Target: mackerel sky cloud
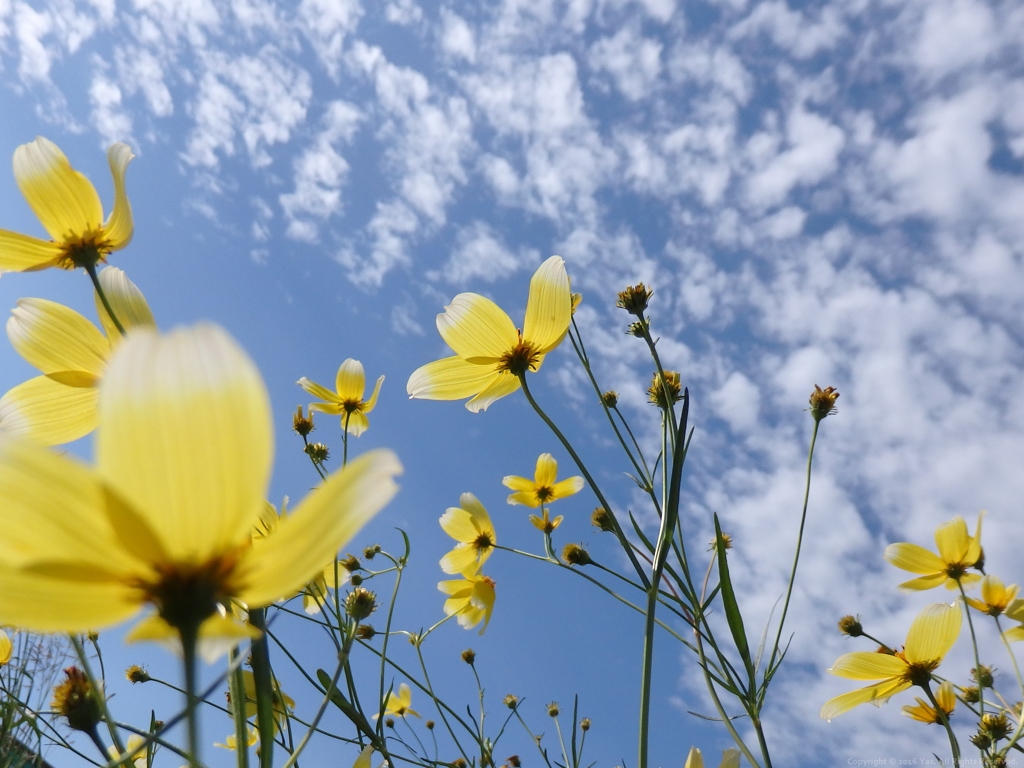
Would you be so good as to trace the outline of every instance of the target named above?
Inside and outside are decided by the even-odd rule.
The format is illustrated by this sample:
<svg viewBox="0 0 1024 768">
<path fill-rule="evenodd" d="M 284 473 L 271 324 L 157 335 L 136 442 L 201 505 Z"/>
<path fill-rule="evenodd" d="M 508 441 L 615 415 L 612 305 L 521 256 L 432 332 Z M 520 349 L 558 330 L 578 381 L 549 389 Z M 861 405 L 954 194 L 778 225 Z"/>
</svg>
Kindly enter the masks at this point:
<svg viewBox="0 0 1024 768">
<path fill-rule="evenodd" d="M 988 509 L 983 543 L 993 571 L 1017 583 L 1024 493 L 1024 320 L 1024 6 L 1012 0 L 642 0 L 501 0 L 495 3 L 332 0 L 34 0 L 0 0 L 0 153 L 45 134 L 112 199 L 103 152 L 112 141 L 128 141 L 138 156 L 128 173 L 138 232 L 132 249 L 114 259 L 148 295 L 162 327 L 208 317 L 227 326 L 259 361 L 282 418 L 301 400 L 296 378 L 328 381 L 344 357 L 360 357 L 370 377 L 388 376 L 365 443 L 395 447 L 410 470 L 401 499 L 379 536 L 400 525 L 424 537 L 425 616 L 440 615 L 430 556 L 444 545 L 435 519 L 465 491 L 477 493 L 502 528 L 530 540 L 525 519 L 505 509 L 499 478 L 522 473 L 555 444 L 515 397 L 473 417 L 458 404 L 406 403 L 403 383 L 414 368 L 445 353 L 433 318 L 457 292 L 483 292 L 521 319 L 529 274 L 550 254 L 560 253 L 584 302 L 577 316 L 603 388 L 616 389 L 647 446 L 656 451 L 656 412 L 644 403 L 650 365 L 613 304 L 616 291 L 640 279 L 653 286 L 652 315 L 664 361 L 690 389 L 697 432 L 688 466 L 686 509 L 698 553 L 712 535 L 712 510 L 736 539 L 734 574 L 750 631 L 758 635 L 785 587 L 800 506 L 810 419 L 804 408 L 815 383 L 840 389 L 839 415 L 824 422 L 786 666 L 768 701 L 772 748 L 782 764 L 833 765 L 852 757 L 926 757 L 942 747 L 929 730 L 898 715 L 902 700 L 822 723 L 817 710 L 848 686 L 823 671 L 854 643 L 834 630 L 839 616 L 857 612 L 874 633 L 899 641 L 921 606 L 953 595 L 901 595 L 881 552 L 890 541 L 930 543 L 937 524 Z M 565 349 L 547 360 L 537 385 L 599 465 L 617 505 L 643 516 L 589 399 L 589 386 Z M 663 653 L 657 764 L 679 766 L 692 742 L 711 754 L 727 744 L 720 729 L 686 713 L 710 711 L 690 657 Z M 87 312 L 86 282 L 68 275 L 5 275 L 0 283 L 4 306 L 51 289 Z M 512 604 L 516 563 L 510 564 L 491 630 L 498 660 L 502 626 L 531 626 L 527 603 Z M 0 179 L 0 226 L 40 235 L 10 176 Z M 414 458 L 447 442 L 454 452 L 485 451 L 440 481 Z M 612 638 L 596 621 L 583 629 L 613 657 L 638 658 L 639 630 L 630 624 Z M 622 725 L 605 722 L 600 765 L 632 755 L 632 709 Z M 568 535 L 601 551 L 587 500 L 564 501 Z M 281 417 L 278 449 L 295 497 L 311 482 Z M 12 349 L 0 348 L 0 383 L 5 391 L 31 374 Z M 596 710 L 608 691 L 587 681 L 573 688 Z M 568 580 L 550 591 L 551 601 L 571 601 L 582 584 Z M 631 708 L 637 685 L 630 665 L 622 678 Z M 540 678 L 532 702 L 572 693 L 545 691 Z M 966 677 L 967 655 L 950 662 Z"/>
</svg>

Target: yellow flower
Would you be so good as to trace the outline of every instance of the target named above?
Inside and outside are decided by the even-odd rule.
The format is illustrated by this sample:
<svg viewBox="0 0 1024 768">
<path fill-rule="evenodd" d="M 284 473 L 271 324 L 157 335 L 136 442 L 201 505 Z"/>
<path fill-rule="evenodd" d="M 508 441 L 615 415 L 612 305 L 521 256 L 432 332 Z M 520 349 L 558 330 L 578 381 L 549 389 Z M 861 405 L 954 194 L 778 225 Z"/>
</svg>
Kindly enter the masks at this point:
<svg viewBox="0 0 1024 768">
<path fill-rule="evenodd" d="M 556 500 L 576 494 L 584 487 L 583 477 L 575 476 L 556 483 L 558 463 L 551 454 L 544 453 L 537 458 L 534 480 L 516 476 L 505 476 L 502 484 L 516 492 L 509 495 L 507 500 L 509 504 L 526 506 L 534 508 L 542 506 Z"/>
<path fill-rule="evenodd" d="M 723 751 L 723 756 L 719 768 L 739 768 L 741 752 L 737 749 L 731 748 Z M 691 747 L 683 768 L 704 768 L 704 763 L 701 751 L 695 747 Z"/>
<path fill-rule="evenodd" d="M 878 681 L 873 684 L 831 699 L 821 708 L 821 718 L 829 720 L 862 703 L 888 698 L 915 685 L 923 686 L 931 680 L 932 674 L 954 644 L 959 634 L 962 618 L 959 606 L 939 603 L 928 606 L 912 621 L 903 650 L 893 655 L 884 653 L 862 652 L 847 653 L 840 657 L 829 671 L 833 674 L 850 679 Z"/>
<path fill-rule="evenodd" d="M 124 184 L 127 166 L 134 156 L 127 144 L 117 143 L 108 148 L 108 159 L 113 177 L 115 197 L 113 210 L 105 222 L 99 197 L 91 181 L 72 168 L 63 152 L 49 140 L 38 136 L 34 141 L 18 147 L 14 153 L 13 164 L 15 180 L 27 202 L 52 239 L 45 240 L 0 229 L 0 271 L 25 271 L 57 266 L 67 269 L 82 267 L 92 268 L 111 252 L 126 247 L 134 234 L 132 215 Z"/>
<path fill-rule="evenodd" d="M 546 355 L 559 345 L 566 334 L 571 320 L 571 302 L 568 278 L 563 260 L 553 255 L 538 268 L 531 280 L 523 329 L 518 331 L 509 316 L 489 299 L 474 293 L 459 293 L 437 318 L 437 327 L 444 340 L 456 354 L 421 367 L 412 374 L 407 384 L 409 397 L 437 400 L 455 400 L 471 398 L 465 405 L 472 412 L 482 411 L 495 401 L 516 391 L 520 386 L 519 375 L 539 370 Z"/>
<path fill-rule="evenodd" d="M 151 605 L 157 610 L 129 634 L 132 639 L 169 639 L 198 630 L 201 638 L 249 638 L 251 631 L 223 612 L 234 600 L 259 608 L 296 593 L 397 491 L 393 479 L 402 469 L 396 457 L 388 451 L 371 451 L 330 476 L 255 546 L 251 532 L 263 512 L 274 446 L 268 396 L 256 366 L 224 331 L 209 324 L 164 335 L 144 330 L 133 331 L 110 361 L 100 387 L 95 467 L 14 438 L 0 436 L 0 614 L 0 622 L 39 632 L 80 632 L 117 624 Z"/>
<path fill-rule="evenodd" d="M 1005 610 L 1005 615 L 1010 619 L 1014 621 L 1021 622 L 1021 624 L 1004 632 L 1006 639 L 1010 641 L 1020 641 L 1024 640 L 1024 599 L 1018 599 L 1013 600 Z"/>
<path fill-rule="evenodd" d="M 366 416 L 375 406 L 384 376 L 379 377 L 369 400 L 364 401 L 365 385 L 365 376 L 363 367 L 360 361 L 349 358 L 344 361 L 339 368 L 336 377 L 336 393 L 302 376 L 297 383 L 307 392 L 325 402 L 309 404 L 309 410 L 340 416 L 342 429 L 357 437 L 368 429 L 369 423 Z"/>
<path fill-rule="evenodd" d="M 278 682 L 273 680 L 272 700 L 274 716 L 274 727 L 275 733 L 282 731 L 286 727 L 289 716 L 294 709 L 295 703 L 293 699 L 282 691 Z M 257 700 L 255 679 L 252 670 L 242 670 L 245 697 L 244 712 L 247 719 L 257 715 Z"/>
<path fill-rule="evenodd" d="M 559 527 L 564 518 L 562 515 L 557 515 L 554 519 L 550 519 L 549 514 L 549 510 L 545 507 L 542 511 L 542 516 L 530 515 L 529 520 L 533 525 L 544 533 L 549 534 Z"/>
<path fill-rule="evenodd" d="M 936 724 L 942 724 L 943 720 L 938 711 L 932 704 L 919 697 L 915 697 L 917 705 L 905 705 L 902 709 L 903 713 L 912 719 L 925 723 Z M 957 702 L 952 683 L 947 680 L 940 684 L 934 695 L 937 703 L 947 718 L 952 714 Z"/>
<path fill-rule="evenodd" d="M 975 535 L 970 537 L 965 520 L 959 516 L 936 529 L 935 536 L 938 551 L 937 555 L 915 544 L 907 543 L 890 544 L 885 551 L 885 558 L 894 566 L 923 576 L 900 584 L 901 589 L 916 590 L 930 589 L 945 583 L 946 589 L 957 589 L 959 585 L 965 587 L 980 580 L 982 575 L 966 572 L 983 556 L 980 538 L 983 513 L 978 517 Z"/>
<path fill-rule="evenodd" d="M 438 582 L 438 589 L 449 596 L 444 605 L 444 610 L 447 616 L 456 615 L 460 626 L 469 630 L 483 621 L 479 634 L 484 634 L 493 612 L 495 597 L 495 582 L 488 577 L 479 573 L 467 573 L 463 579 Z"/>
<path fill-rule="evenodd" d="M 63 305 L 43 299 L 28 298 L 19 300 L 7 324 L 7 333 L 12 345 L 28 361 L 44 374 L 12 388 L 0 400 L 0 431 L 26 437 L 42 445 L 56 445 L 76 440 L 95 429 L 97 421 L 98 386 L 110 356 L 121 340 L 121 335 L 97 298 L 97 310 L 106 334 L 101 333 L 86 317 Z M 97 276 L 110 304 L 125 328 L 156 327 L 145 297 L 120 269 L 107 267 Z"/>
<path fill-rule="evenodd" d="M 352 768 L 371 768 L 371 758 L 374 751 L 373 746 L 368 745 L 363 748 L 354 763 Z"/>
<path fill-rule="evenodd" d="M 451 574 L 474 572 L 487 560 L 496 543 L 496 533 L 486 509 L 473 494 L 466 492 L 460 496 L 460 507 L 450 507 L 440 519 L 440 525 L 446 533 L 458 542 L 453 550 L 445 555 L 440 562 L 443 572 Z"/>
<path fill-rule="evenodd" d="M 133 734 L 128 737 L 125 747 L 127 754 L 131 755 L 132 764 L 136 768 L 148 768 L 149 764 L 147 747 L 143 746 L 145 743 L 145 739 L 137 734 Z M 113 759 L 119 758 L 121 756 L 116 747 L 108 746 L 108 755 Z"/>
<path fill-rule="evenodd" d="M 232 733 L 225 737 L 225 743 L 214 743 L 214 747 L 220 747 L 234 751 L 237 747 L 237 738 L 236 734 Z M 247 746 L 251 747 L 259 742 L 259 738 L 258 731 L 253 727 L 247 727 Z"/>
<path fill-rule="evenodd" d="M 420 714 L 411 708 L 411 689 L 407 684 L 402 683 L 397 694 L 393 691 L 389 692 L 385 701 L 384 716 L 396 716 L 403 717 L 410 715 L 421 717 Z M 375 720 L 379 715 L 374 715 Z"/>
<path fill-rule="evenodd" d="M 13 655 L 13 644 L 11 638 L 4 630 L 0 629 L 0 666 L 3 666 L 9 663 Z"/>
<path fill-rule="evenodd" d="M 992 616 L 998 616 L 1006 612 L 1008 607 L 1014 602 L 1019 589 L 1018 585 L 1005 586 L 999 578 L 993 575 L 985 575 L 982 580 L 981 587 L 982 600 L 966 597 L 966 602 L 977 610 Z"/>
</svg>

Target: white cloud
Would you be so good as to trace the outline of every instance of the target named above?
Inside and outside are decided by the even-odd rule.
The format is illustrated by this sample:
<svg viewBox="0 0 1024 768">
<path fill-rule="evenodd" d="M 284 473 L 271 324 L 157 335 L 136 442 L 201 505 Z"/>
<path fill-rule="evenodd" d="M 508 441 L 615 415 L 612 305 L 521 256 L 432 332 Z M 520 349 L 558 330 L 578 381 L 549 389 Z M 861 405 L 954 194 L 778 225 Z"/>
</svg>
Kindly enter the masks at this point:
<svg viewBox="0 0 1024 768">
<path fill-rule="evenodd" d="M 465 19 L 447 8 L 441 8 L 441 43 L 442 49 L 447 55 L 461 58 L 470 63 L 476 63 L 476 42 L 474 32 Z"/>
<path fill-rule="evenodd" d="M 453 251 L 440 271 L 436 273 L 428 272 L 428 276 L 455 285 L 465 285 L 477 279 L 489 282 L 507 278 L 516 272 L 540 264 L 540 255 L 536 250 L 523 248 L 517 254 L 510 250 L 503 237 L 484 222 L 478 221 L 460 228 Z"/>
<path fill-rule="evenodd" d="M 745 432 L 754 428 L 757 422 L 760 400 L 758 388 L 752 381 L 738 371 L 733 371 L 709 399 L 719 417 L 728 423 L 733 432 Z"/>
<path fill-rule="evenodd" d="M 400 25 L 407 26 L 420 22 L 423 17 L 423 10 L 412 0 L 390 0 L 385 7 L 385 16 L 389 22 Z"/>
<path fill-rule="evenodd" d="M 354 32 L 363 13 L 359 0 L 302 0 L 298 10 L 298 26 L 313 46 L 322 64 L 333 77 L 337 77 L 344 52 L 345 39 Z"/>
<path fill-rule="evenodd" d="M 833 5 L 824 5 L 816 20 L 808 20 L 802 12 L 791 10 L 783 0 L 771 0 L 757 4 L 752 12 L 730 30 L 730 36 L 735 39 L 765 34 L 777 45 L 787 50 L 798 59 L 806 59 L 822 51 L 832 49 L 845 34 L 846 30 L 841 17 L 841 12 Z"/>
<path fill-rule="evenodd" d="M 623 27 L 615 36 L 601 38 L 590 47 L 588 59 L 591 67 L 598 71 L 608 72 L 612 77 L 618 90 L 630 101 L 636 101 L 647 97 L 655 86 L 661 70 L 661 60 L 662 44 L 656 40 L 642 36 L 637 25 Z"/>
<path fill-rule="evenodd" d="M 971 65 L 980 63 L 994 53 L 997 41 L 992 10 L 988 5 L 974 0 L 938 0 L 923 4 L 924 16 L 920 28 L 920 33 L 913 48 L 913 59 L 917 66 L 930 77 L 939 77 Z"/>
<path fill-rule="evenodd" d="M 89 96 L 92 107 L 91 120 L 102 139 L 104 144 L 108 146 L 119 141 L 130 141 L 132 134 L 132 119 L 122 106 L 122 92 L 117 84 L 102 74 L 95 74 L 89 89 Z"/>
</svg>

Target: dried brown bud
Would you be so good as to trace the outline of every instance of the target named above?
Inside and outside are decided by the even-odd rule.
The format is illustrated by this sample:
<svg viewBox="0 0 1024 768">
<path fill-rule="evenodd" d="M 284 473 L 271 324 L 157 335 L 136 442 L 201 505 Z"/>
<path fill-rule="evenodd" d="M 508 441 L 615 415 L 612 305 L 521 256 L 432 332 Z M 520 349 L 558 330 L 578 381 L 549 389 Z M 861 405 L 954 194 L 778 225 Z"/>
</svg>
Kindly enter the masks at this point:
<svg viewBox="0 0 1024 768">
<path fill-rule="evenodd" d="M 863 635 L 863 629 L 862 625 L 857 617 L 851 615 L 847 615 L 840 619 L 838 623 L 839 631 L 843 634 L 852 637 L 858 637 Z"/>
<path fill-rule="evenodd" d="M 368 624 L 359 624 L 356 629 L 355 634 L 358 639 L 365 640 L 370 640 L 375 636 L 376 632 L 373 626 Z"/>
<path fill-rule="evenodd" d="M 319 464 L 321 464 L 327 461 L 329 457 L 329 450 L 326 444 L 317 442 L 319 443 L 311 443 L 306 446 L 304 450 L 307 455 L 309 455 L 312 460 Z"/>
<path fill-rule="evenodd" d="M 582 546 L 572 543 L 568 543 L 563 549 L 562 556 L 563 560 L 571 565 L 589 565 L 592 561 L 588 552 Z"/>
<path fill-rule="evenodd" d="M 547 712 L 549 716 L 554 718 L 558 716 L 560 712 L 559 706 L 556 702 L 552 702 L 547 705 Z"/>
<path fill-rule="evenodd" d="M 603 507 L 596 507 L 592 513 L 591 517 L 591 521 L 593 525 L 602 531 L 607 532 L 612 532 L 615 530 L 609 512 Z"/>
<path fill-rule="evenodd" d="M 638 317 L 642 317 L 643 313 L 647 309 L 649 300 L 653 294 L 653 291 L 649 289 L 641 282 L 635 285 L 631 286 L 618 293 L 616 306 L 624 309 L 628 312 Z"/>
<path fill-rule="evenodd" d="M 584 732 L 588 731 L 591 726 L 591 720 L 588 718 L 583 718 L 580 722 L 580 729 Z"/>
<path fill-rule="evenodd" d="M 466 649 L 461 653 L 461 657 L 464 662 L 472 666 L 475 662 L 476 654 L 472 649 Z"/>
<path fill-rule="evenodd" d="M 504 697 L 503 702 L 510 710 L 515 710 L 518 705 L 519 700 L 518 697 L 513 694 L 509 694 Z"/>
<path fill-rule="evenodd" d="M 609 390 L 601 394 L 601 400 L 604 406 L 608 408 L 614 408 L 617 406 L 618 398 L 618 393 L 613 390 Z"/>
<path fill-rule="evenodd" d="M 368 617 L 376 608 L 376 597 L 374 593 L 364 588 L 359 587 L 351 591 L 346 598 L 345 603 L 345 611 L 351 617 L 359 621 Z"/>
<path fill-rule="evenodd" d="M 992 688 L 994 684 L 994 669 L 985 665 L 981 665 L 977 668 L 972 668 L 970 672 L 970 678 L 982 688 Z"/>
<path fill-rule="evenodd" d="M 82 670 L 72 665 L 64 670 L 66 679 L 54 688 L 51 709 L 66 718 L 70 728 L 88 733 L 93 732 L 102 718 L 102 709 L 98 693 Z"/>
</svg>

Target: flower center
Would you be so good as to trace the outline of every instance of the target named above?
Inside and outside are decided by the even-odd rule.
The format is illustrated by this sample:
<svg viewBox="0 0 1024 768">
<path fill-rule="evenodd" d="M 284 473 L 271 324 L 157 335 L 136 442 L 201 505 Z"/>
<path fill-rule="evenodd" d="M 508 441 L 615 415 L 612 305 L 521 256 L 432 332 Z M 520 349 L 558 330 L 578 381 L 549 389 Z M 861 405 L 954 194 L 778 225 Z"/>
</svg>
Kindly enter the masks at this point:
<svg viewBox="0 0 1024 768">
<path fill-rule="evenodd" d="M 545 503 L 554 497 L 553 489 L 549 486 L 537 485 L 534 492 L 538 502 Z"/>
<path fill-rule="evenodd" d="M 59 263 L 62 268 L 69 269 L 93 266 L 104 259 L 113 249 L 109 240 L 101 228 L 94 230 L 89 230 L 81 234 L 68 234 L 61 245 L 62 256 Z"/>
<path fill-rule="evenodd" d="M 905 674 L 905 678 L 915 686 L 925 687 L 932 680 L 932 671 L 936 669 L 939 665 L 939 660 L 928 660 L 930 661 L 917 662 L 908 664 L 908 670 Z"/>
<path fill-rule="evenodd" d="M 524 375 L 528 370 L 535 371 L 539 365 L 542 356 L 530 342 L 523 341 L 521 329 L 518 333 L 518 343 L 509 351 L 500 357 L 497 366 L 497 372 L 508 372 L 518 377 Z"/>
<path fill-rule="evenodd" d="M 239 590 L 234 578 L 239 552 L 215 557 L 201 564 L 163 564 L 156 566 L 158 575 L 155 581 L 140 585 L 148 601 L 156 606 L 161 617 L 169 624 L 180 631 L 197 631 L 200 624 L 215 613 Z"/>
<path fill-rule="evenodd" d="M 479 553 L 485 552 L 493 546 L 495 545 L 489 532 L 483 532 L 473 542 L 474 549 Z"/>
<path fill-rule="evenodd" d="M 361 411 L 363 404 L 361 400 L 353 399 L 346 399 L 342 401 L 342 406 L 346 413 L 350 414 Z"/>
</svg>

